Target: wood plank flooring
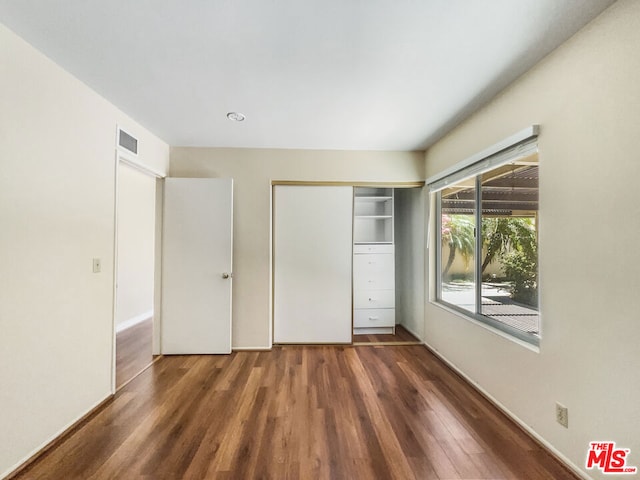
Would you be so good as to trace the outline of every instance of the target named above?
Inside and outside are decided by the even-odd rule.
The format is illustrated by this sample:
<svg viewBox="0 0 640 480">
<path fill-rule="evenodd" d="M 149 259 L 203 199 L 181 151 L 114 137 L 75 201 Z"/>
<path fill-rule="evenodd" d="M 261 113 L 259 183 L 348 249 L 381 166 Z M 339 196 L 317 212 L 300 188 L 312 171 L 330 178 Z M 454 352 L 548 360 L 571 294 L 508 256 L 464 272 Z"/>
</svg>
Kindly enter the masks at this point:
<svg viewBox="0 0 640 480">
<path fill-rule="evenodd" d="M 152 348 L 152 319 L 148 319 L 116 334 L 116 388 L 118 388 L 127 382 L 153 361 Z"/>
<path fill-rule="evenodd" d="M 407 343 L 412 344 L 417 343 L 421 343 L 418 338 L 417 338 L 405 328 L 401 325 L 396 325 L 395 335 L 391 334 L 359 334 L 353 336 L 353 342 L 358 344 L 367 343 Z"/>
<path fill-rule="evenodd" d="M 228 356 L 170 356 L 161 359 L 118 392 L 114 400 L 84 426 L 17 478 L 34 480 L 51 479 L 228 479 L 385 479 L 545 479 L 549 480 L 576 479 L 568 471 L 422 346 L 344 347 L 337 346 L 317 347 L 278 347 L 268 352 L 236 352 Z"/>
</svg>

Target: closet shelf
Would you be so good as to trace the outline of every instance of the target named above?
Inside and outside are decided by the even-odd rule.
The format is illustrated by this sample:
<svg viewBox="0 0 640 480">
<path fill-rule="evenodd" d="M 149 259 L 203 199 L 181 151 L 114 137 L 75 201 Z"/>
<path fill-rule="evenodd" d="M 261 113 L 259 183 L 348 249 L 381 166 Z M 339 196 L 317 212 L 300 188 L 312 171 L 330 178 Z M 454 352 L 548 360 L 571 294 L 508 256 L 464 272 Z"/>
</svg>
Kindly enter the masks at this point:
<svg viewBox="0 0 640 480">
<path fill-rule="evenodd" d="M 356 220 L 357 219 L 390 219 L 393 217 L 390 215 L 355 215 Z"/>
</svg>

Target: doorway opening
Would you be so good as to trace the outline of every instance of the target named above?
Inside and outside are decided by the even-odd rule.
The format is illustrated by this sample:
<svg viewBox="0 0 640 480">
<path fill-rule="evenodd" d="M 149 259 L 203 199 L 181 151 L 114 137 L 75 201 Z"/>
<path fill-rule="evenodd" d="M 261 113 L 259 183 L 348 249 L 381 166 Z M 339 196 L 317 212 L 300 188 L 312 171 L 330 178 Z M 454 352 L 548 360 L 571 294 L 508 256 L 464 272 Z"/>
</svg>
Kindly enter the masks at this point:
<svg viewBox="0 0 640 480">
<path fill-rule="evenodd" d="M 115 327 L 115 390 L 122 387 L 153 363 L 154 323 L 156 244 L 156 226 L 157 199 L 156 188 L 157 176 L 120 158 L 117 165 L 116 208 L 116 246 L 114 323 Z"/>
</svg>

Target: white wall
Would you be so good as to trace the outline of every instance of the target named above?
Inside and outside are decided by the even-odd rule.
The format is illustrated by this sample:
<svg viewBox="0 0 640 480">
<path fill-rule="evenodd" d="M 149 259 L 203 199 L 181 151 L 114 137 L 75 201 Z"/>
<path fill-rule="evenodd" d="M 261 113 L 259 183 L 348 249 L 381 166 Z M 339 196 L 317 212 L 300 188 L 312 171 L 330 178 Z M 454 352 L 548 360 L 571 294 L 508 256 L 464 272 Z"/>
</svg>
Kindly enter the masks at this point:
<svg viewBox="0 0 640 480">
<path fill-rule="evenodd" d="M 117 278 L 116 323 L 118 330 L 149 317 L 153 314 L 154 304 L 154 283 L 156 199 L 156 178 L 120 162 L 118 169 L 118 209 Z"/>
<path fill-rule="evenodd" d="M 426 305 L 425 340 L 576 466 L 584 469 L 588 443 L 597 440 L 615 440 L 620 447 L 631 448 L 629 463 L 640 467 L 640 281 L 636 270 L 640 262 L 640 203 L 637 196 L 640 173 L 640 85 L 640 54 L 640 1 L 620 0 L 475 115 L 433 146 L 426 154 L 427 178 L 529 125 L 540 124 L 540 285 L 542 336 L 539 354 L 431 304 Z M 555 423 L 554 405 L 557 400 L 569 408 L 569 429 Z M 619 254 L 613 258 L 607 253 L 613 245 Z M 596 471 L 589 471 L 593 478 L 602 478 Z"/>
<path fill-rule="evenodd" d="M 268 348 L 271 343 L 271 274 L 270 270 L 271 238 L 270 197 L 272 180 L 325 181 L 356 181 L 399 182 L 424 180 L 424 158 L 420 152 L 375 152 L 287 150 L 182 148 L 172 147 L 170 176 L 187 177 L 234 177 L 234 237 L 233 348 Z"/>
<path fill-rule="evenodd" d="M 115 156 L 116 122 L 140 139 L 140 161 L 161 172 L 168 168 L 168 146 L 138 125 L 108 102 L 38 52 L 4 27 L 0 27 L 0 205 L 0 433 L 0 477 L 15 468 L 33 453 L 110 394 L 112 367 Z M 95 256 L 102 259 L 102 273 L 92 274 L 92 260 Z"/>
<path fill-rule="evenodd" d="M 425 271 L 425 188 L 413 188 L 411 189 L 396 189 L 394 201 L 395 205 L 395 213 L 396 291 L 396 322 L 401 324 L 422 341 L 424 333 L 424 311 L 425 297 L 424 293 Z"/>
</svg>

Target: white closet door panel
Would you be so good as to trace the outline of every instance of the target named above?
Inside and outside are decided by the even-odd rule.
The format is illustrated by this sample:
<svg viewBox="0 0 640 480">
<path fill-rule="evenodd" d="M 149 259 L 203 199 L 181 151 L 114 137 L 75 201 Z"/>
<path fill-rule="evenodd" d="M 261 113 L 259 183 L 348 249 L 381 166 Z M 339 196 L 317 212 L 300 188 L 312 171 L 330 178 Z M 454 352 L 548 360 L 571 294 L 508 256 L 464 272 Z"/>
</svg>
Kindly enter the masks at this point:
<svg viewBox="0 0 640 480">
<path fill-rule="evenodd" d="M 275 186 L 274 191 L 274 343 L 350 343 L 352 338 L 352 301 L 351 290 L 352 268 L 352 222 L 353 194 L 352 187 L 310 186 Z"/>
</svg>

